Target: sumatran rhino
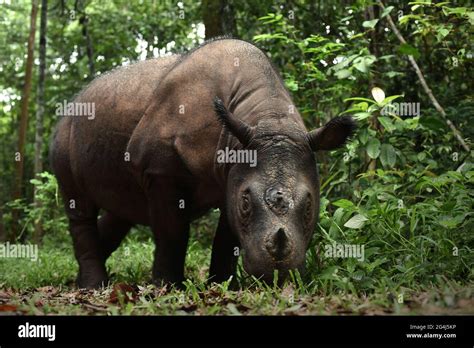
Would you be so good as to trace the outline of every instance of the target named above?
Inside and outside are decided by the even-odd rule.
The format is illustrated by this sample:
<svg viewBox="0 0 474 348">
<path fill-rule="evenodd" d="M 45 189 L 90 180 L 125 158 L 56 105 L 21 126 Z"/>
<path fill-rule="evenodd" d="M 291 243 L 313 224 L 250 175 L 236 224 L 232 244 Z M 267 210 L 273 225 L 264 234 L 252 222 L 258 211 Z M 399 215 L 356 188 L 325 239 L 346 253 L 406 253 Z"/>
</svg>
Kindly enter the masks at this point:
<svg viewBox="0 0 474 348">
<path fill-rule="evenodd" d="M 263 52 L 250 43 L 233 39 L 219 39 L 207 42 L 189 53 L 144 61 L 117 69 L 94 80 L 75 98 L 74 103 L 93 103 L 95 115 L 61 117 L 52 141 L 51 164 L 64 199 L 76 257 L 79 264 L 78 286 L 89 288 L 99 287 L 108 281 L 105 262 L 134 224 L 151 226 L 156 245 L 152 274 L 154 282 L 181 283 L 184 279 L 184 266 L 190 222 L 212 208 L 219 208 L 221 213 L 213 244 L 209 280 L 218 282 L 226 280 L 235 273 L 238 248 L 243 249 L 243 267 L 250 274 L 270 282 L 276 269 L 282 280 L 290 269 L 303 269 L 307 249 L 318 217 L 319 207 L 319 181 L 314 152 L 320 150 L 332 150 L 342 145 L 354 130 L 354 123 L 350 117 L 337 117 L 322 127 L 308 132 L 279 75 Z M 230 150 L 255 151 L 253 164 L 236 161 Z"/>
</svg>

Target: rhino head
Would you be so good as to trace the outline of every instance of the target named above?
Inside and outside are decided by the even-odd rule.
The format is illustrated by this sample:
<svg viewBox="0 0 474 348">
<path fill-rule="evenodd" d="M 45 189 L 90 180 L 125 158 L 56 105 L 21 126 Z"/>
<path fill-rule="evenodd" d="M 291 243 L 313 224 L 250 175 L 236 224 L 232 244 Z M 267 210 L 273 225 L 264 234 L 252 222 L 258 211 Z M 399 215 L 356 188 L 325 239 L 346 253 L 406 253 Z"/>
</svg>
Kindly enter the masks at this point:
<svg viewBox="0 0 474 348">
<path fill-rule="evenodd" d="M 319 214 L 319 179 L 314 152 L 332 150 L 342 146 L 355 130 L 355 122 L 349 117 L 338 117 L 328 122 L 325 126 L 308 132 L 291 118 L 278 116 L 262 118 L 253 128 L 232 115 L 225 107 L 220 99 L 216 98 L 214 102 L 214 110 L 226 129 L 240 142 L 243 149 L 256 150 L 258 164 L 254 167 L 247 164 L 234 164 L 230 169 L 227 176 L 226 199 L 226 212 L 231 230 L 237 235 L 244 250 L 243 257 L 243 265 L 246 272 L 268 282 L 272 282 L 274 271 L 278 269 L 279 281 L 283 281 L 290 270 L 304 270 L 305 257 Z"/>
</svg>

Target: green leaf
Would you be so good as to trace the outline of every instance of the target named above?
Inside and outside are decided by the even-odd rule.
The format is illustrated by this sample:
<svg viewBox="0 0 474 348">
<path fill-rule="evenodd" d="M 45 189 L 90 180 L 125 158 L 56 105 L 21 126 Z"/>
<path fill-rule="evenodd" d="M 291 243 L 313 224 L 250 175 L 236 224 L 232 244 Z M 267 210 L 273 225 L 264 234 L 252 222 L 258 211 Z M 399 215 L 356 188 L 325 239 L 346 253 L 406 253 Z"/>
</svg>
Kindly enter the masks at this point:
<svg viewBox="0 0 474 348">
<path fill-rule="evenodd" d="M 444 227 L 451 229 L 456 227 L 464 221 L 465 215 L 458 215 L 453 217 L 451 216 L 441 216 L 439 220 L 439 223 Z"/>
<path fill-rule="evenodd" d="M 398 52 L 402 54 L 410 55 L 414 57 L 416 59 L 420 57 L 420 54 L 418 50 L 414 47 L 406 43 L 399 45 L 398 48 Z"/>
<path fill-rule="evenodd" d="M 382 144 L 380 152 L 380 158 L 381 162 L 384 167 L 392 167 L 395 165 L 396 161 L 396 154 L 395 150 L 393 146 L 389 144 Z"/>
<path fill-rule="evenodd" d="M 368 140 L 369 135 L 367 129 L 362 129 L 359 133 L 359 139 L 362 144 L 366 144 Z"/>
<path fill-rule="evenodd" d="M 342 219 L 345 213 L 343 208 L 339 208 L 334 212 L 333 217 L 334 221 L 339 225 L 340 225 Z"/>
<path fill-rule="evenodd" d="M 436 27 L 436 37 L 438 41 L 439 42 L 443 42 L 441 41 L 445 40 L 446 36 L 448 36 L 451 31 L 453 27 L 451 24 L 446 24 L 448 25 L 440 25 Z"/>
<path fill-rule="evenodd" d="M 367 112 L 372 113 L 379 110 L 380 109 L 379 105 L 375 104 L 371 105 L 368 109 Z"/>
<path fill-rule="evenodd" d="M 380 153 L 380 142 L 377 138 L 373 138 L 369 140 L 366 150 L 368 155 L 373 159 L 379 158 L 378 157 Z"/>
<path fill-rule="evenodd" d="M 281 33 L 276 33 L 274 34 L 263 34 L 254 36 L 253 40 L 257 42 L 274 39 L 277 40 L 284 40 L 284 41 L 288 40 L 288 38 L 285 34 Z"/>
<path fill-rule="evenodd" d="M 383 106 L 384 106 L 399 98 L 403 97 L 405 95 L 395 95 L 387 97 L 381 102 L 382 107 Z"/>
<path fill-rule="evenodd" d="M 368 219 L 364 215 L 360 214 L 357 214 L 354 216 L 345 223 L 344 226 L 345 227 L 353 229 L 358 229 L 362 227 Z"/>
<path fill-rule="evenodd" d="M 365 21 L 361 25 L 365 28 L 369 28 L 373 29 L 377 23 L 378 23 L 379 19 L 373 19 L 375 20 Z"/>
<path fill-rule="evenodd" d="M 371 113 L 367 112 L 359 112 L 354 114 L 354 118 L 359 121 L 362 120 L 363 120 L 371 116 Z"/>
<path fill-rule="evenodd" d="M 354 59 L 358 57 L 358 55 L 357 54 L 346 57 L 344 56 L 339 56 L 336 58 L 341 59 L 340 62 L 333 66 L 332 69 L 336 71 L 339 70 L 340 70 L 348 66 Z"/>
<path fill-rule="evenodd" d="M 349 101 L 364 101 L 368 102 L 372 104 L 376 104 L 376 102 L 374 100 L 366 98 L 358 97 L 351 97 L 353 98 L 348 98 L 344 99 L 344 102 Z"/>
<path fill-rule="evenodd" d="M 384 74 L 388 76 L 386 77 L 392 78 L 398 76 L 404 76 L 404 74 L 400 72 L 393 71 L 389 71 Z"/>
<path fill-rule="evenodd" d="M 347 69 L 343 69 L 336 72 L 335 71 L 335 76 L 339 79 L 344 79 L 352 75 L 352 73 Z"/>
<path fill-rule="evenodd" d="M 381 18 L 383 18 L 389 14 L 394 8 L 394 6 L 389 6 L 385 8 L 381 15 Z"/>
<path fill-rule="evenodd" d="M 474 25 L 474 11 L 471 11 L 467 13 L 470 25 Z"/>
<path fill-rule="evenodd" d="M 341 199 L 337 201 L 332 203 L 334 205 L 338 207 L 340 207 L 344 209 L 354 208 L 355 207 L 353 203 L 353 202 L 350 201 L 346 199 Z"/>
<path fill-rule="evenodd" d="M 438 34 L 437 36 L 439 41 L 444 38 L 449 34 L 450 30 L 446 29 L 448 28 L 442 27 L 440 28 L 438 28 L 437 33 Z"/>
<path fill-rule="evenodd" d="M 340 267 L 336 266 L 330 266 L 323 271 L 320 276 L 319 279 L 328 280 L 333 279 L 337 279 L 336 274 L 337 276 L 338 268 Z"/>
<path fill-rule="evenodd" d="M 381 124 L 384 128 L 386 130 L 390 133 L 394 130 L 396 129 L 396 128 L 390 118 L 382 116 L 378 117 L 378 119 Z"/>
<path fill-rule="evenodd" d="M 417 160 L 421 162 L 425 160 L 426 158 L 426 154 L 425 152 L 421 152 L 417 154 Z"/>
<path fill-rule="evenodd" d="M 296 81 L 291 79 L 287 79 L 286 81 L 285 79 L 285 84 L 288 89 L 293 92 L 298 91 L 299 87 L 297 82 Z"/>
<path fill-rule="evenodd" d="M 432 3 L 432 1 L 431 0 L 428 0 L 424 1 L 415 1 L 409 2 L 409 5 L 431 5 Z"/>
<path fill-rule="evenodd" d="M 354 60 L 354 62 L 353 66 L 358 70 L 363 73 L 367 73 L 369 70 L 370 64 L 371 66 L 376 59 L 375 56 L 369 55 L 370 56 L 363 57 L 359 57 Z"/>
<path fill-rule="evenodd" d="M 443 7 L 443 12 L 447 15 L 451 14 L 464 15 L 468 12 L 468 8 L 464 7 L 448 8 L 450 7 Z"/>
</svg>

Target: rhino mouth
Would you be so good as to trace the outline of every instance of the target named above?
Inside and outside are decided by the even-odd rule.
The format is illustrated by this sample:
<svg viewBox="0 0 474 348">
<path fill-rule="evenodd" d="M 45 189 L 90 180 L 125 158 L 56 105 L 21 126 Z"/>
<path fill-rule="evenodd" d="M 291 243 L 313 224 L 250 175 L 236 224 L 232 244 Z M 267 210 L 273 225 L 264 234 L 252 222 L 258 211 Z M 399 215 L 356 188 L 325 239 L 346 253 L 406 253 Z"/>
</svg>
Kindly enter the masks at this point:
<svg viewBox="0 0 474 348">
<path fill-rule="evenodd" d="M 261 256 L 256 259 L 246 257 L 246 254 L 243 255 L 243 267 L 247 274 L 265 282 L 270 283 L 274 281 L 275 272 L 278 272 L 278 283 L 285 281 L 288 277 L 290 270 L 302 272 L 304 267 L 303 265 L 297 265 L 294 257 L 296 253 L 291 252 L 283 259 L 278 260 L 266 252 L 263 257 Z"/>
</svg>

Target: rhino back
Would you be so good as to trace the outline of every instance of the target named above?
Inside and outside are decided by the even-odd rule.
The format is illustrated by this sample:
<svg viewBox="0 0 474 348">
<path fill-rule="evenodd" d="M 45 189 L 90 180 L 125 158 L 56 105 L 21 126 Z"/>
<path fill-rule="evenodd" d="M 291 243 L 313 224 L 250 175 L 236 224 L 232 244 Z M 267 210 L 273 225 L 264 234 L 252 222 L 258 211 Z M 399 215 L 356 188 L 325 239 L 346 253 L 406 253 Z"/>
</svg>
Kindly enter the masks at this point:
<svg viewBox="0 0 474 348">
<path fill-rule="evenodd" d="M 304 124 L 298 112 L 288 115 L 288 110 L 293 102 L 281 79 L 263 52 L 253 45 L 242 40 L 230 39 L 220 39 L 211 41 L 181 57 L 163 79 L 151 104 L 135 130 L 129 145 L 133 164 L 139 176 L 145 171 L 163 174 L 162 160 L 152 153 L 153 149 L 160 148 L 166 143 L 171 146 L 186 168 L 199 182 L 213 180 L 212 173 L 215 162 L 215 154 L 222 129 L 213 109 L 213 98 L 219 96 L 235 116 L 254 126 L 263 118 L 271 114 L 278 114 L 278 117 L 291 117 L 293 122 L 304 130 Z"/>
<path fill-rule="evenodd" d="M 64 186 L 74 185 L 75 189 L 87 194 L 97 206 L 139 223 L 146 223 L 146 210 L 144 193 L 127 170 L 126 148 L 131 135 L 149 105 L 159 83 L 166 71 L 176 60 L 179 56 L 172 56 L 164 58 L 148 60 L 114 70 L 94 80 L 74 99 L 74 103 L 93 103 L 95 111 L 93 120 L 83 116 L 63 117 L 58 124 L 52 143 L 51 163 L 60 183 Z"/>
</svg>

